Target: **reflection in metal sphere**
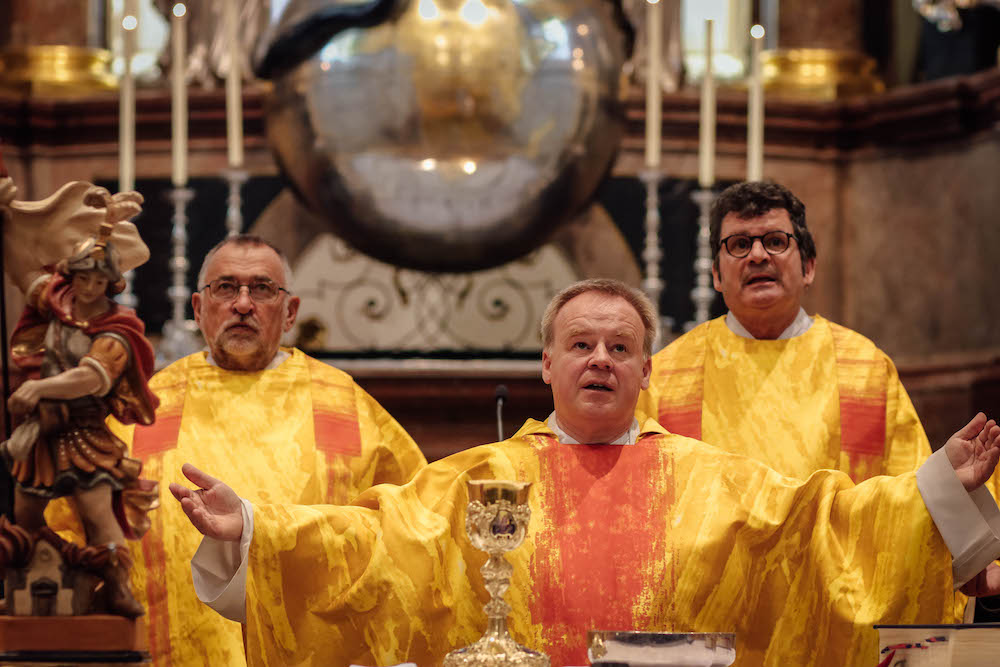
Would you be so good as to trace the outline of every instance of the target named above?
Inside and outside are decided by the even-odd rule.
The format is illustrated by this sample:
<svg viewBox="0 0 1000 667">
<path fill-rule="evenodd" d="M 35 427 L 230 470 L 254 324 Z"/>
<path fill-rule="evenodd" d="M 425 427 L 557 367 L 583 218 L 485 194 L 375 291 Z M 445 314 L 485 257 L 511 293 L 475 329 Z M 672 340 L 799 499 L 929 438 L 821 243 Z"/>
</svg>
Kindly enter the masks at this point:
<svg viewBox="0 0 1000 667">
<path fill-rule="evenodd" d="M 401 0 L 393 14 L 373 27 L 343 29 L 304 60 L 276 75 L 268 112 L 268 135 L 282 168 L 308 206 L 331 220 L 332 230 L 366 254 L 400 266 L 429 271 L 462 271 L 486 268 L 507 262 L 542 244 L 552 231 L 586 204 L 609 167 L 624 129 L 618 77 L 625 57 L 622 31 L 607 0 Z M 302 1 L 294 9 L 302 15 Z"/>
</svg>

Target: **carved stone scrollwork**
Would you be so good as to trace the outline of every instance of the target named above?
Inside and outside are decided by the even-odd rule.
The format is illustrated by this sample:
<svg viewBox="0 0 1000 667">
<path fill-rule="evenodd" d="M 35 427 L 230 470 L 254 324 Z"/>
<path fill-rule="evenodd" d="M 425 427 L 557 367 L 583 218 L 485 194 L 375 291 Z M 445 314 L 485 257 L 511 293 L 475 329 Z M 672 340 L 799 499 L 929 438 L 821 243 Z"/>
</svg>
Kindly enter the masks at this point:
<svg viewBox="0 0 1000 667">
<path fill-rule="evenodd" d="M 536 351 L 540 346 L 537 324 L 550 297 L 575 277 L 563 258 L 551 246 L 493 271 L 464 274 L 436 274 L 403 269 L 373 262 L 338 239 L 327 236 L 321 248 L 310 249 L 307 258 L 295 266 L 295 293 L 302 298 L 299 322 L 320 323 L 324 329 L 322 340 L 312 340 L 317 350 L 405 350 L 412 351 L 469 350 Z"/>
</svg>

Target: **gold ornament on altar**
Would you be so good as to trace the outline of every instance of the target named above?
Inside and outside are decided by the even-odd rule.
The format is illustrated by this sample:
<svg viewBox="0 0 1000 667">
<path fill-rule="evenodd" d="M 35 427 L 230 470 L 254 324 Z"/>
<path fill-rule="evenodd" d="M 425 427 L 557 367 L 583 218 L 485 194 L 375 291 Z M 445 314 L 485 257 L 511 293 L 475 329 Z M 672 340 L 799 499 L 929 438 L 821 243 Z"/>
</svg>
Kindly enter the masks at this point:
<svg viewBox="0 0 1000 667">
<path fill-rule="evenodd" d="M 63 97 L 73 97 L 114 90 L 118 87 L 118 80 L 111 72 L 112 53 L 105 49 L 58 45 L 33 45 L 21 47 L 9 47 L 0 51 L 0 89 L 24 94 Z"/>
<path fill-rule="evenodd" d="M 821 48 L 773 49 L 762 53 L 763 82 L 767 95 L 775 97 L 814 100 L 833 100 L 884 93 L 886 85 L 877 77 L 877 64 L 874 59 L 862 53 L 853 51 Z"/>
<path fill-rule="evenodd" d="M 548 667 L 550 663 L 547 656 L 519 645 L 509 636 L 506 619 L 512 608 L 502 597 L 509 587 L 513 567 L 504 559 L 503 554 L 520 546 L 524 539 L 530 518 L 530 510 L 527 503 L 528 492 L 531 484 L 519 482 L 470 480 L 468 484 L 470 502 L 466 519 L 466 529 L 473 546 L 487 553 L 490 557 L 480 570 L 492 599 L 484 606 L 488 619 L 486 631 L 481 639 L 467 647 L 453 651 L 446 656 L 443 667 L 499 667 L 503 666 Z"/>
</svg>

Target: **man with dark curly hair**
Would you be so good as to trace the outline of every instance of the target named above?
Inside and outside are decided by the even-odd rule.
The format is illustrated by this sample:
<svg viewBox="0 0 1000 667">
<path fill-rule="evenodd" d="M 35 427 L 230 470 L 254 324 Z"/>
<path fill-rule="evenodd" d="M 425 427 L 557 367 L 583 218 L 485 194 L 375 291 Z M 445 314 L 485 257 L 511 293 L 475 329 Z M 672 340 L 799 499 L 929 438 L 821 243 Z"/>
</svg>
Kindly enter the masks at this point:
<svg viewBox="0 0 1000 667">
<path fill-rule="evenodd" d="M 816 276 L 816 247 L 806 223 L 805 205 L 786 187 L 772 182 L 743 182 L 725 189 L 713 204 L 710 217 L 710 240 L 714 258 L 712 269 L 715 289 L 721 293 L 730 312 L 697 327 L 654 355 L 649 389 L 640 398 L 638 411 L 656 419 L 671 432 L 703 440 L 728 451 L 752 457 L 791 477 L 805 478 L 818 469 L 835 469 L 847 473 L 857 482 L 876 475 L 895 475 L 915 470 L 930 453 L 927 437 L 890 358 L 862 335 L 803 309 L 801 301 Z"/>
</svg>

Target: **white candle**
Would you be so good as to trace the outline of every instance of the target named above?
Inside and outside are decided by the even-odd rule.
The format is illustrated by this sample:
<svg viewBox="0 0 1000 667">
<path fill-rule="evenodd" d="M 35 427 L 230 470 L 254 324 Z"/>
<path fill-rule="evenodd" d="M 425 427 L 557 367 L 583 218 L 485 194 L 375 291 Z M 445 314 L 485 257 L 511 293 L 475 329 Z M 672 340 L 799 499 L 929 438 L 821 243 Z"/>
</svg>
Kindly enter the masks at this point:
<svg viewBox="0 0 1000 667">
<path fill-rule="evenodd" d="M 174 5 L 172 16 L 172 142 L 172 182 L 174 187 L 181 188 L 187 184 L 188 176 L 187 154 L 188 132 L 188 111 L 187 90 L 185 78 L 186 64 L 186 7 L 182 2 Z"/>
<path fill-rule="evenodd" d="M 646 135 L 645 158 L 646 167 L 654 169 L 660 167 L 661 151 L 661 117 L 662 95 L 660 84 L 660 78 L 662 46 L 662 6 L 658 0 L 648 0 L 647 9 L 647 56 L 646 107 Z"/>
<path fill-rule="evenodd" d="M 136 0 L 125 0 L 122 23 L 123 51 L 124 70 L 120 82 L 119 135 L 119 191 L 133 190 L 135 186 L 135 83 L 132 71 L 132 61 L 135 50 L 135 36 L 138 23 L 137 5 Z"/>
<path fill-rule="evenodd" d="M 243 149 L 242 102 L 241 79 L 241 61 L 238 37 L 238 23 L 239 15 L 237 0 L 225 0 L 225 13 L 224 18 L 230 64 L 226 85 L 227 132 L 228 160 L 230 167 L 236 168 L 242 166 L 244 160 Z"/>
<path fill-rule="evenodd" d="M 764 33 L 763 26 L 756 25 L 751 28 L 752 43 L 751 72 L 748 90 L 747 168 L 747 181 L 759 181 L 762 177 L 764 118 L 763 97 L 763 84 L 761 66 L 761 55 Z"/>
<path fill-rule="evenodd" d="M 706 33 L 705 44 L 705 68 L 702 83 L 700 106 L 699 171 L 699 184 L 702 189 L 710 189 L 714 183 L 714 170 L 716 127 L 716 108 L 715 89 L 712 56 L 712 37 L 713 23 L 712 19 L 706 19 L 705 24 Z"/>
</svg>

